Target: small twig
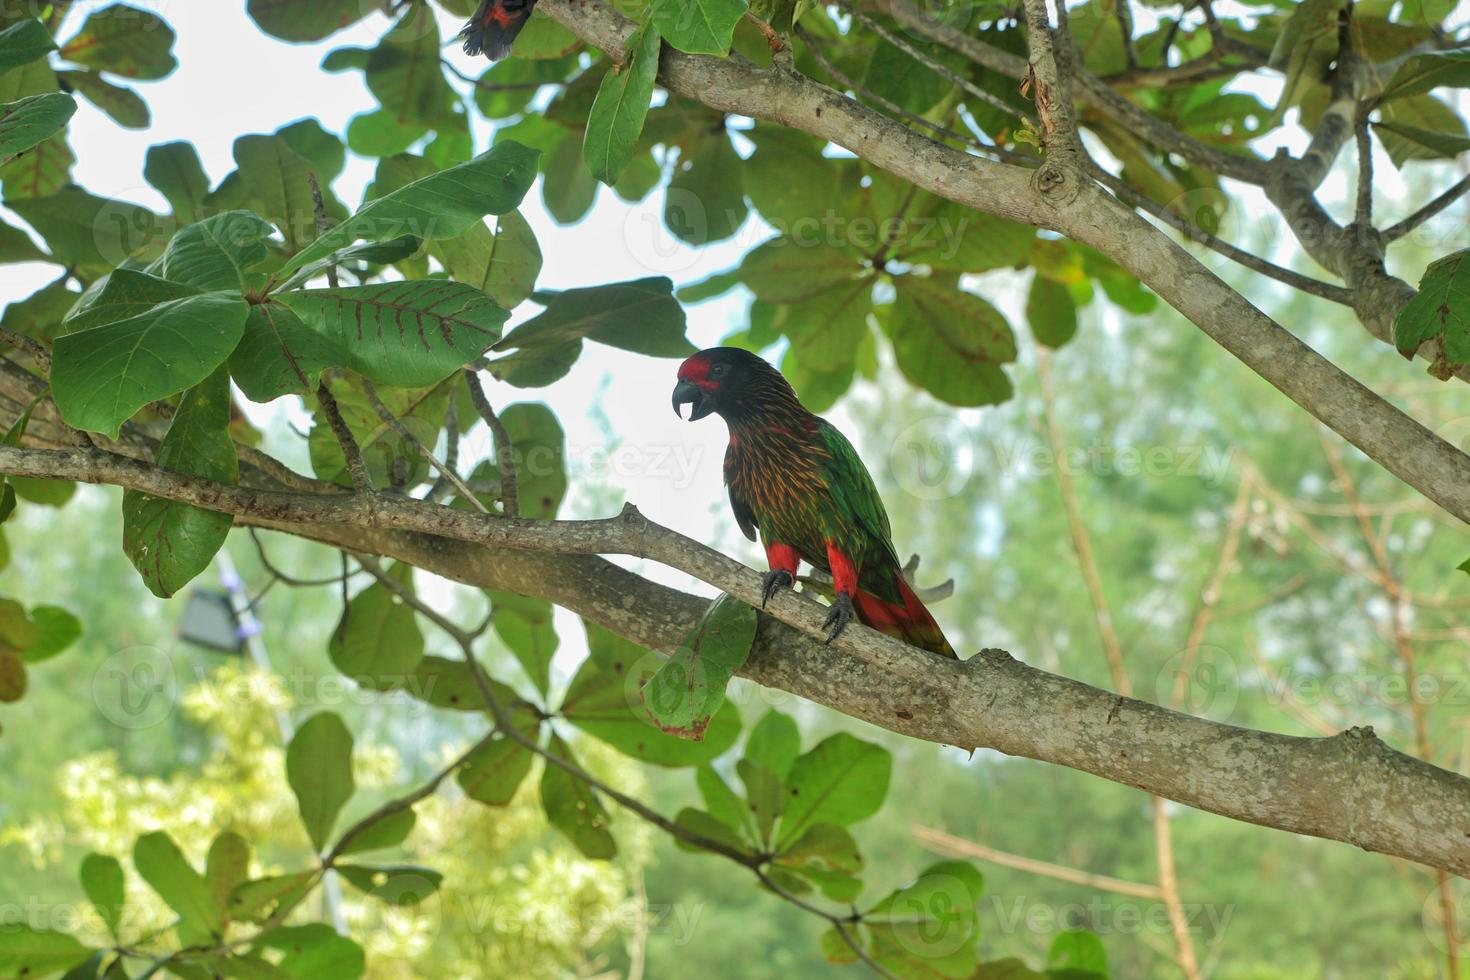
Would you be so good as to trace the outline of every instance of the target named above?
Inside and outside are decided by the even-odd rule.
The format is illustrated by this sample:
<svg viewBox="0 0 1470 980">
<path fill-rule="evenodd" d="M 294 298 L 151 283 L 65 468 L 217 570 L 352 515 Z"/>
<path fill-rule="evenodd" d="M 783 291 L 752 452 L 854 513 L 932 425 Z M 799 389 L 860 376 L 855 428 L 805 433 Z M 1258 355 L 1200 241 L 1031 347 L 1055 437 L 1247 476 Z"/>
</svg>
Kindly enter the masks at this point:
<svg viewBox="0 0 1470 980">
<path fill-rule="evenodd" d="M 363 378 L 362 383 L 364 392 L 374 410 L 381 420 L 409 445 L 436 470 L 465 498 L 466 502 L 482 513 L 489 513 L 488 509 L 484 506 L 454 470 L 436 457 L 381 400 L 371 382 Z"/>
<path fill-rule="evenodd" d="M 1386 229 L 1381 233 L 1385 241 L 1391 242 L 1407 234 L 1444 210 L 1470 190 L 1470 175 L 1467 175 L 1441 194 L 1399 222 Z"/>
<path fill-rule="evenodd" d="M 1357 111 L 1354 128 L 1358 166 L 1354 223 L 1360 233 L 1372 228 L 1372 200 L 1373 168 L 1371 139 L 1368 127 L 1368 106 L 1360 102 Z"/>
<path fill-rule="evenodd" d="M 472 402 L 483 420 L 492 433 L 496 450 L 500 481 L 500 497 L 504 515 L 508 517 L 518 517 L 520 513 L 518 491 L 517 468 L 514 447 L 508 432 L 489 402 L 477 373 L 472 368 L 466 368 L 464 372 Z"/>
<path fill-rule="evenodd" d="M 32 355 L 45 375 L 50 374 L 51 356 L 50 351 L 41 343 L 37 340 L 8 327 L 0 326 L 0 340 L 12 347 L 24 350 Z"/>
<path fill-rule="evenodd" d="M 256 549 L 260 563 L 272 580 L 277 581 L 292 587 L 319 587 L 342 583 L 343 575 L 311 579 L 300 578 L 287 574 L 272 562 L 267 553 L 258 528 L 248 527 L 247 531 Z"/>
<path fill-rule="evenodd" d="M 354 487 L 360 493 L 373 493 L 374 489 L 370 473 L 360 447 L 342 415 L 338 403 L 324 381 L 319 381 L 316 392 L 319 405 L 344 456 L 349 474 Z"/>
<path fill-rule="evenodd" d="M 1119 24 L 1126 63 L 1130 71 L 1139 67 L 1133 40 L 1133 26 L 1129 0 L 1114 0 L 1114 7 L 1116 18 Z M 1167 59 L 1168 45 L 1165 45 L 1164 51 Z"/>
<path fill-rule="evenodd" d="M 316 229 L 318 237 L 322 236 L 328 229 L 328 217 L 326 211 L 324 198 L 315 171 L 308 171 L 307 176 L 313 202 Z M 339 288 L 339 279 L 335 264 L 329 264 L 326 270 L 329 286 L 334 289 Z"/>
<path fill-rule="evenodd" d="M 772 54 L 778 54 L 787 49 L 786 43 L 779 33 L 766 21 L 747 10 L 744 15 L 746 19 L 750 21 L 764 37 Z"/>
<path fill-rule="evenodd" d="M 513 91 L 538 89 L 546 85 L 559 85 L 564 83 L 558 82 L 509 82 L 505 83 L 487 82 L 482 78 L 477 79 L 463 72 L 448 59 L 441 59 L 441 64 L 444 68 L 461 81 L 485 91 Z"/>
</svg>

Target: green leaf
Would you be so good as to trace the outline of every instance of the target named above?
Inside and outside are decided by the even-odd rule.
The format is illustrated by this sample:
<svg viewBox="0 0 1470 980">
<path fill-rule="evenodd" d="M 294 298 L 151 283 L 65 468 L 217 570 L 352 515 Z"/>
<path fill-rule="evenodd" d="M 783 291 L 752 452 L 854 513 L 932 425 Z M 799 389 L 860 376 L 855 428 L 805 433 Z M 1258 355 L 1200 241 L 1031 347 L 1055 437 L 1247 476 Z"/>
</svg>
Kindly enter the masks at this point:
<svg viewBox="0 0 1470 980">
<path fill-rule="evenodd" d="M 886 967 L 906 977 L 911 975 L 968 978 L 974 973 L 979 926 L 977 908 L 983 889 L 983 877 L 972 865 L 961 861 L 944 861 L 926 868 L 915 882 L 891 893 L 862 916 L 871 938 L 870 953 Z"/>
<path fill-rule="evenodd" d="M 61 194 L 71 182 L 71 169 L 75 159 L 64 132 L 60 132 L 9 163 L 0 164 L 0 182 L 3 186 L 3 197 L 8 207 L 15 209 L 15 203 Z"/>
<path fill-rule="evenodd" d="M 76 187 L 67 187 L 49 196 L 10 200 L 11 185 L 6 182 L 7 206 L 23 217 L 43 238 L 56 259 L 72 267 L 82 279 L 90 280 L 106 274 L 130 258 L 146 261 L 159 254 L 172 231 L 171 224 L 143 207 L 123 201 L 96 197 Z"/>
<path fill-rule="evenodd" d="M 546 209 L 559 224 L 572 224 L 580 220 L 590 211 L 597 196 L 599 184 L 587 167 L 582 155 L 582 143 L 575 132 L 552 125 L 552 129 L 561 132 L 562 139 L 552 147 L 546 158 L 542 184 L 542 199 Z"/>
<path fill-rule="evenodd" d="M 112 856 L 89 852 L 80 865 L 80 881 L 89 901 L 107 926 L 113 937 L 117 938 L 123 917 L 126 898 L 124 873 L 121 864 Z"/>
<path fill-rule="evenodd" d="M 302 822 L 315 849 L 320 851 L 325 847 L 341 809 L 355 790 L 352 768 L 353 738 L 340 718 L 332 712 L 321 712 L 312 716 L 294 735 L 286 752 L 287 779 L 296 797 Z"/>
<path fill-rule="evenodd" d="M 281 271 L 282 277 L 357 240 L 384 241 L 410 235 L 429 241 L 457 237 L 488 214 L 502 215 L 517 208 L 536 175 L 539 152 L 507 139 L 469 162 L 423 178 L 371 202 L 292 258 Z"/>
<path fill-rule="evenodd" d="M 456 96 L 445 80 L 441 57 L 441 44 L 434 12 L 425 4 L 409 5 L 404 15 L 368 55 L 365 76 L 368 87 L 387 111 L 400 122 L 432 127 L 449 115 Z"/>
<path fill-rule="evenodd" d="M 182 925 L 198 936 L 215 935 L 222 926 L 223 916 L 215 906 L 206 881 L 188 861 L 168 833 L 158 831 L 137 838 L 133 852 L 133 863 L 138 873 L 161 898 L 179 915 Z"/>
<path fill-rule="evenodd" d="M 1408 161 L 1451 158 L 1470 148 L 1465 121 L 1450 107 L 1432 95 L 1422 94 L 1382 104 L 1379 111 L 1380 121 L 1372 125 L 1394 165 L 1402 168 Z"/>
<path fill-rule="evenodd" d="M 403 809 L 390 811 L 369 823 L 360 826 L 349 836 L 344 836 L 338 845 L 338 853 L 343 856 L 398 846 L 408 837 L 416 823 L 416 812 L 409 806 Z"/>
<path fill-rule="evenodd" d="M 1105 948 L 1097 934 L 1081 930 L 1070 930 L 1059 933 L 1053 941 L 1048 953 L 1048 975 L 1060 974 L 1070 980 L 1107 980 L 1109 973 Z"/>
<path fill-rule="evenodd" d="M 230 899 L 236 888 L 248 879 L 250 859 L 250 847 L 243 837 L 232 831 L 225 831 L 215 836 L 206 858 L 205 879 L 218 921 L 223 922 L 230 917 Z"/>
<path fill-rule="evenodd" d="M 968 406 L 1000 403 L 1012 395 L 1012 386 L 999 365 L 1016 359 L 1015 337 L 1001 313 L 979 296 L 932 280 L 905 275 L 897 281 L 897 299 L 888 324 L 897 362 L 905 377 L 950 404 Z"/>
<path fill-rule="evenodd" d="M 294 252 L 304 247 L 317 237 L 315 204 L 310 185 L 311 163 L 279 135 L 248 135 L 235 140 L 233 152 L 244 190 L 253 209 L 273 223 L 283 233 L 288 251 Z M 339 220 L 346 215 L 327 190 L 322 188 L 328 215 Z"/>
<path fill-rule="evenodd" d="M 92 948 L 85 946 L 72 936 L 61 932 L 34 929 L 22 923 L 13 923 L 0 930 L 0 975 L 14 977 L 37 977 L 65 971 L 87 960 L 95 952 Z"/>
<path fill-rule="evenodd" d="M 800 751 L 800 733 L 794 720 L 789 716 L 773 709 L 767 712 L 748 735 L 743 754 L 744 758 L 764 766 L 783 781 L 788 777 L 792 766 Z"/>
<path fill-rule="evenodd" d="M 58 77 L 71 89 L 78 92 L 122 127 L 139 130 L 148 128 L 151 122 L 151 115 L 146 102 L 132 89 L 114 84 L 95 72 L 89 71 L 58 72 Z"/>
<path fill-rule="evenodd" d="M 271 226 L 258 215 L 248 211 L 230 211 L 212 216 L 199 223 L 184 227 L 170 240 L 162 255 L 145 270 L 149 274 L 174 282 L 186 284 L 204 290 L 244 290 L 249 284 L 248 270 L 270 257 L 265 242 L 271 233 Z"/>
<path fill-rule="evenodd" d="M 512 801 L 519 787 L 531 769 L 535 756 L 530 749 L 511 739 L 501 736 L 477 748 L 457 774 L 457 782 L 469 798 L 486 805 L 495 806 L 506 806 Z M 534 737 L 537 727 L 532 725 L 526 734 Z"/>
<path fill-rule="evenodd" d="M 567 491 L 565 436 L 557 418 L 546 405 L 539 403 L 515 403 L 501 412 L 501 422 L 512 443 L 517 475 L 517 489 L 521 515 L 528 518 L 549 519 L 554 518 Z M 477 479 L 499 480 L 498 454 L 501 447 L 496 445 L 497 454 L 478 469 Z"/>
<path fill-rule="evenodd" d="M 1054 349 L 1060 347 L 1072 339 L 1077 329 L 1077 313 L 1075 304 L 1066 286 L 1041 275 L 1036 275 L 1033 279 L 1027 302 L 1026 313 L 1033 335 L 1038 342 Z"/>
<path fill-rule="evenodd" d="M 805 245 L 816 245 L 818 236 L 826 234 L 826 220 L 844 212 L 844 182 L 841 178 L 848 162 L 822 156 L 823 142 L 791 128 L 762 122 L 746 133 L 756 150 L 745 162 L 744 190 L 762 216 L 778 228 L 800 238 Z"/>
<path fill-rule="evenodd" d="M 788 797 L 779 840 L 783 846 L 795 841 L 813 824 L 823 821 L 845 827 L 870 817 L 880 808 L 887 791 L 892 765 L 890 752 L 878 745 L 863 741 L 845 733 L 838 732 L 795 760 L 787 780 Z"/>
<path fill-rule="evenodd" d="M 1394 342 L 1400 353 L 1412 360 L 1420 345 L 1430 340 L 1440 340 L 1442 347 L 1434 369 L 1438 376 L 1446 377 L 1461 366 L 1470 362 L 1470 249 L 1465 249 L 1442 258 L 1431 264 L 1420 281 L 1418 294 L 1398 313 L 1394 325 Z"/>
<path fill-rule="evenodd" d="M 739 277 L 759 299 L 774 303 L 788 303 L 808 299 L 829 290 L 852 283 L 863 272 L 863 268 L 853 256 L 832 245 L 799 245 L 791 238 L 774 238 L 747 253 L 738 270 Z"/>
<path fill-rule="evenodd" d="M 152 146 L 147 153 L 144 172 L 145 178 L 168 202 L 178 220 L 185 224 L 191 224 L 204 218 L 204 201 L 210 190 L 209 181 L 194 145 L 185 141 Z"/>
<path fill-rule="evenodd" d="M 537 689 L 544 696 L 549 690 L 549 667 L 558 645 L 558 639 L 553 622 L 551 604 L 545 600 L 521 596 L 507 592 L 492 591 L 488 593 L 492 603 L 492 617 L 496 633 L 516 658 Z"/>
<path fill-rule="evenodd" d="M 229 358 L 230 373 L 242 392 L 254 402 L 268 402 L 287 394 L 305 394 L 313 390 L 322 370 L 351 363 L 349 352 L 335 339 L 308 327 L 291 308 L 273 300 L 251 306 L 239 344 Z"/>
<path fill-rule="evenodd" d="M 726 705 L 708 724 L 702 741 L 694 742 L 666 734 L 653 725 L 643 711 L 638 692 L 645 657 L 631 663 L 617 661 L 610 667 L 605 667 L 589 656 L 578 670 L 567 691 L 560 713 L 566 720 L 629 756 L 651 764 L 670 767 L 691 766 L 709 762 L 733 745 L 739 734 L 739 715 L 734 705 Z"/>
<path fill-rule="evenodd" d="M 661 729 L 665 732 L 696 741 L 703 739 L 711 719 L 725 702 L 725 690 L 731 678 L 748 658 L 755 633 L 757 617 L 754 608 L 723 592 L 710 605 L 675 653 L 664 662 L 642 690 L 643 701 Z"/>
<path fill-rule="evenodd" d="M 672 46 L 687 53 L 725 56 L 729 51 L 735 26 L 742 18 L 746 10 L 745 0 L 652 0 L 653 23 Z"/>
<path fill-rule="evenodd" d="M 91 286 L 70 310 L 62 324 L 61 334 L 72 333 L 139 316 L 164 303 L 199 294 L 195 288 L 129 269 L 118 269 Z"/>
<path fill-rule="evenodd" d="M 32 17 L 25 17 L 0 32 L 0 75 L 14 68 L 40 60 L 57 47 L 50 33 L 42 22 Z"/>
<path fill-rule="evenodd" d="M 564 377 L 579 358 L 583 348 L 583 340 L 577 339 L 562 344 L 546 347 L 536 346 L 514 351 L 507 355 L 490 361 L 489 368 L 495 378 L 513 386 L 523 388 L 545 387 Z"/>
<path fill-rule="evenodd" d="M 284 954 L 277 968 L 283 974 L 303 980 L 357 980 L 365 974 L 365 957 L 362 948 L 350 938 L 338 934 L 327 923 L 315 922 L 294 926 L 276 927 L 259 938 L 263 946 L 281 950 Z"/>
<path fill-rule="evenodd" d="M 376 899 L 395 906 L 417 905 L 437 891 L 444 877 L 439 871 L 419 866 L 366 866 L 337 864 L 335 869 L 354 887 Z"/>
<path fill-rule="evenodd" d="M 276 133 L 295 151 L 310 162 L 324 188 L 342 173 L 346 160 L 346 150 L 340 138 L 323 127 L 319 120 L 312 118 L 305 118 L 278 129 Z"/>
<path fill-rule="evenodd" d="M 1424 93 L 1441 86 L 1454 87 L 1470 87 L 1470 49 L 1435 51 L 1416 55 L 1401 64 L 1384 88 L 1381 99 L 1386 100 L 1402 98 Z"/>
<path fill-rule="evenodd" d="M 782 780 L 763 766 L 746 759 L 739 759 L 736 764 L 736 770 L 744 786 L 747 808 L 752 816 L 758 838 L 764 844 L 771 844 L 773 827 L 781 818 L 785 808 L 787 789 Z"/>
<path fill-rule="evenodd" d="M 424 654 L 424 640 L 417 624 L 413 610 L 383 584 L 375 582 L 353 597 L 330 641 L 329 652 L 333 664 L 340 672 L 366 687 L 378 690 L 391 690 L 403 687 L 415 672 Z M 406 588 L 412 589 L 412 568 L 399 563 L 389 573 Z"/>
<path fill-rule="evenodd" d="M 862 869 L 864 863 L 855 841 L 849 832 L 843 828 L 829 823 L 817 823 L 809 827 L 799 838 L 783 848 L 777 856 L 779 862 L 798 870 L 808 864 L 815 864 L 836 872 L 856 872 Z"/>
<path fill-rule="evenodd" d="M 30 615 L 37 629 L 36 638 L 28 648 L 23 651 L 22 658 L 28 664 L 40 663 L 62 653 L 80 637 L 82 630 L 81 622 L 69 611 L 56 606 L 42 605 L 31 608 Z"/>
<path fill-rule="evenodd" d="M 317 880 L 317 873 L 308 871 L 275 876 L 249 881 L 235 888 L 230 898 L 230 918 L 239 921 L 265 921 L 282 910 L 294 907 L 309 890 Z"/>
<path fill-rule="evenodd" d="M 583 155 L 590 173 L 602 183 L 613 184 L 631 161 L 641 135 L 653 91 L 659 63 L 660 35 L 651 22 L 644 22 L 629 40 L 622 65 L 604 74 L 589 116 L 584 136 Z"/>
<path fill-rule="evenodd" d="M 1456 566 L 1457 570 L 1464 572 L 1470 577 L 1470 558 L 1468 558 L 1463 562 Z"/>
<path fill-rule="evenodd" d="M 617 854 L 617 845 L 609 829 L 610 815 L 592 789 L 585 783 L 548 760 L 544 765 L 540 786 L 542 806 L 549 822 L 569 838 L 584 856 L 595 859 L 610 859 Z M 559 736 L 552 734 L 547 748 L 552 754 L 577 764 L 570 748 Z"/>
<path fill-rule="evenodd" d="M 293 42 L 310 42 L 319 41 L 357 22 L 372 13 L 377 8 L 360 0 L 313 0 L 305 5 L 294 0 L 247 0 L 247 12 L 263 32 L 282 40 Z"/>
<path fill-rule="evenodd" d="M 511 310 L 530 296 L 542 267 L 542 254 L 532 229 L 518 210 L 499 216 L 494 233 L 482 224 L 473 226 L 461 236 L 433 243 L 431 250 L 453 279 L 482 290 L 504 309 Z"/>
<path fill-rule="evenodd" d="M 1035 235 L 1035 227 L 985 215 L 949 202 L 942 202 L 927 216 L 915 219 L 907 225 L 913 230 L 894 251 L 896 257 L 916 265 L 926 265 L 936 270 L 973 273 L 1020 266 L 1030 262 Z"/>
<path fill-rule="evenodd" d="M 846 965 L 854 963 L 860 960 L 858 954 L 838 930 L 835 925 L 826 929 L 821 935 L 820 942 L 823 956 L 826 961 L 835 965 Z"/>
<path fill-rule="evenodd" d="M 672 282 L 665 277 L 651 277 L 627 282 L 561 291 L 551 297 L 544 312 L 510 332 L 496 345 L 495 350 L 561 348 L 570 341 L 585 338 L 637 353 L 658 357 L 686 357 L 696 349 L 685 337 L 686 322 L 684 311 L 673 295 Z"/>
<path fill-rule="evenodd" d="M 757 839 L 749 808 L 741 798 L 714 769 L 707 765 L 702 765 L 696 771 L 696 783 L 707 810 L 712 817 L 728 825 L 751 833 L 751 840 Z"/>
<path fill-rule="evenodd" d="M 13 703 L 19 701 L 24 695 L 28 686 L 28 679 L 25 664 L 18 656 L 9 651 L 0 651 L 0 703 Z"/>
<path fill-rule="evenodd" d="M 123 548 L 150 590 L 162 599 L 172 596 L 210 565 L 233 524 L 233 516 L 127 489 L 123 498 Z M 227 371 L 220 370 L 185 394 L 156 456 L 157 466 L 227 484 L 235 484 L 239 474 L 233 439 L 229 432 L 231 404 Z"/>
<path fill-rule="evenodd" d="M 0 106 L 0 163 L 8 161 L 13 157 L 40 144 L 64 127 L 76 112 L 76 103 L 70 96 L 60 93 L 50 93 L 31 97 Z"/>
<path fill-rule="evenodd" d="M 664 209 L 664 223 L 674 237 L 690 245 L 701 246 L 733 237 L 749 215 L 744 193 L 744 164 L 736 152 L 726 132 L 721 128 L 718 132 L 706 134 L 683 150 L 668 185 Z"/>
<path fill-rule="evenodd" d="M 292 309 L 309 327 L 348 352 L 350 367 L 373 382 L 399 387 L 418 387 L 437 383 L 478 356 L 499 340 L 508 313 L 478 289 L 458 283 L 439 280 L 422 280 L 282 293 L 274 298 Z"/>
<path fill-rule="evenodd" d="M 77 35 L 63 45 L 60 51 L 61 57 L 69 61 L 132 79 L 156 80 L 168 76 L 178 65 L 171 52 L 175 39 L 173 30 L 162 18 L 148 11 L 124 4 L 114 4 L 90 15 Z"/>
<path fill-rule="evenodd" d="M 516 57 L 531 59 L 559 59 L 581 47 L 581 39 L 549 16 L 531 17 L 516 40 L 514 53 Z"/>
<path fill-rule="evenodd" d="M 4 222 L 0 222 L 0 264 L 48 260 L 47 254 L 38 247 L 27 233 Z"/>
<path fill-rule="evenodd" d="M 468 665 L 462 660 L 451 660 L 431 655 L 423 658 L 418 665 L 411 680 L 404 688 L 404 692 L 437 708 L 480 713 L 487 711 L 483 695 Z M 514 711 L 524 715 L 523 721 L 530 725 L 534 733 L 540 717 L 506 685 L 490 679 L 490 685 L 498 701 Z"/>
<path fill-rule="evenodd" d="M 734 827 L 706 812 L 692 808 L 684 808 L 675 816 L 675 822 L 679 827 L 712 841 L 722 844 L 740 853 L 749 854 L 755 853 Z M 699 845 L 676 837 L 675 842 L 681 849 L 697 853 L 705 849 Z"/>
</svg>

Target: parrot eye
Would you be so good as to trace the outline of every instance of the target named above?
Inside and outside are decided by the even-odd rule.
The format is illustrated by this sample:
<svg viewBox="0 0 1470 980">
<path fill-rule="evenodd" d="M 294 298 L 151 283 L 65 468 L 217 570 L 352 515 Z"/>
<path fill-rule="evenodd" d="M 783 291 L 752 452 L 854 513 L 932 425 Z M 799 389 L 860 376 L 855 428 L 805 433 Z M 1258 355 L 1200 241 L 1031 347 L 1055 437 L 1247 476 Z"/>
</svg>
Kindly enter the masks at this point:
<svg viewBox="0 0 1470 980">
<path fill-rule="evenodd" d="M 728 373 L 728 365 L 724 364 L 716 364 L 710 369 L 709 376 L 712 378 L 720 378 Z"/>
</svg>

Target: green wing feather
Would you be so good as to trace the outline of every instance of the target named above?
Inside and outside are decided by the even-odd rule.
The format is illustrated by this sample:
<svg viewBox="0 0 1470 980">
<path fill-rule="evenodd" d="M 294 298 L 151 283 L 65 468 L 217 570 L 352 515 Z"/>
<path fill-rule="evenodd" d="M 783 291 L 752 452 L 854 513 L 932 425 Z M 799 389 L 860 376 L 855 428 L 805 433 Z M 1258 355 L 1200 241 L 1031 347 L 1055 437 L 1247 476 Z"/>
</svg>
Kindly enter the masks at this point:
<svg viewBox="0 0 1470 980">
<path fill-rule="evenodd" d="M 825 464 L 827 482 L 838 512 L 837 517 L 852 530 L 858 540 L 847 542 L 850 548 L 860 553 L 851 556 L 865 566 L 882 557 L 887 557 L 897 569 L 899 562 L 891 541 L 891 529 L 889 520 L 873 480 L 854 447 L 835 427 L 823 419 L 817 432 L 831 455 Z"/>
</svg>

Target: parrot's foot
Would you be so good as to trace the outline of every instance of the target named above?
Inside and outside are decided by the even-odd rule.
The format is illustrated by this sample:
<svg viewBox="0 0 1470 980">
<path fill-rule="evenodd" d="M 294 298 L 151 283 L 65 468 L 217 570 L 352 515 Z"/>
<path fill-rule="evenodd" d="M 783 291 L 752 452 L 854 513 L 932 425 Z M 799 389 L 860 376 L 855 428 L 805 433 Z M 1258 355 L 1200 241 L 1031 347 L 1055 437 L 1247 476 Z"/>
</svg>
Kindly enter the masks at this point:
<svg viewBox="0 0 1470 980">
<path fill-rule="evenodd" d="M 825 643 L 830 643 L 839 636 L 856 615 L 851 597 L 844 593 L 838 593 L 822 626 L 827 632 Z"/>
<path fill-rule="evenodd" d="M 794 583 L 794 578 L 789 571 L 778 569 L 765 572 L 762 581 L 762 608 L 764 608 L 771 598 L 782 588 L 790 588 Z"/>
</svg>

